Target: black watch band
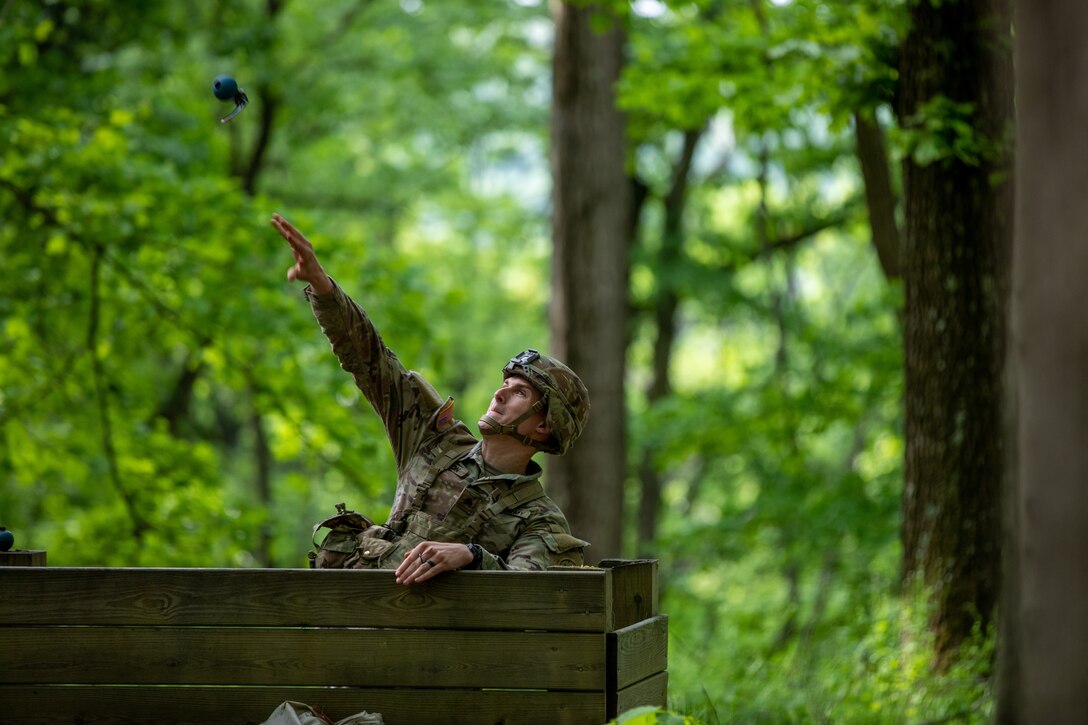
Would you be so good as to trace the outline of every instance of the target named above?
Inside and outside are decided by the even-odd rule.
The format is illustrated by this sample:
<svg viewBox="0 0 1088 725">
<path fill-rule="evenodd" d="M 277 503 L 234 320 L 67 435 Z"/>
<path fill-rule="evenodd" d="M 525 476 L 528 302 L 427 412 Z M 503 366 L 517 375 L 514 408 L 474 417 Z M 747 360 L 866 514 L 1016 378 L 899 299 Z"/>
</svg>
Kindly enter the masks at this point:
<svg viewBox="0 0 1088 725">
<path fill-rule="evenodd" d="M 472 561 L 464 568 L 472 570 L 479 569 L 482 562 L 483 554 L 483 548 L 474 542 L 466 545 L 472 554 Z"/>
</svg>

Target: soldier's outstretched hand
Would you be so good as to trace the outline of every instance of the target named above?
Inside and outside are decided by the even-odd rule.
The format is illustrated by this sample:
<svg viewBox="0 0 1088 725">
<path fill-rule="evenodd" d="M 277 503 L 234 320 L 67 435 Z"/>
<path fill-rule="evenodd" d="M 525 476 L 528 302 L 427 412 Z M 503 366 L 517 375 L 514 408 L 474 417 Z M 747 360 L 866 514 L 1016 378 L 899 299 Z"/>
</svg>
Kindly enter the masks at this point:
<svg viewBox="0 0 1088 725">
<path fill-rule="evenodd" d="M 274 213 L 271 222 L 283 238 L 289 243 L 296 263 L 288 271 L 288 279 L 292 281 L 301 280 L 309 283 L 316 294 L 321 295 L 331 292 L 334 288 L 333 282 L 325 272 L 317 258 L 312 245 L 307 238 L 290 223 L 278 213 Z"/>
</svg>

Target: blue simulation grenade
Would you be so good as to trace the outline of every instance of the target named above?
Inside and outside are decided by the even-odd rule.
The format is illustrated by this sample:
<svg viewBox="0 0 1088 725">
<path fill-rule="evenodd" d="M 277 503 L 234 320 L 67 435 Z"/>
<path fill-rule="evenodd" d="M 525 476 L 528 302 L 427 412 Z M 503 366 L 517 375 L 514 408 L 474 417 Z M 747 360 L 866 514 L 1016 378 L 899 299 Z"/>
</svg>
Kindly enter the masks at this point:
<svg viewBox="0 0 1088 725">
<path fill-rule="evenodd" d="M 232 101 L 236 104 L 234 110 L 226 116 L 220 119 L 220 123 L 225 123 L 235 117 L 248 103 L 248 98 L 244 90 L 239 88 L 237 83 L 233 77 L 226 75 L 220 75 L 215 78 L 213 82 L 213 92 L 216 98 L 225 101 Z"/>
<path fill-rule="evenodd" d="M 0 525 L 0 551 L 6 551 L 10 550 L 14 543 L 14 535 L 4 527 Z"/>
<path fill-rule="evenodd" d="M 225 75 L 220 75 L 215 78 L 213 84 L 213 90 L 214 94 L 219 100 L 228 101 L 233 100 L 238 91 L 238 87 L 237 83 L 233 77 Z"/>
</svg>

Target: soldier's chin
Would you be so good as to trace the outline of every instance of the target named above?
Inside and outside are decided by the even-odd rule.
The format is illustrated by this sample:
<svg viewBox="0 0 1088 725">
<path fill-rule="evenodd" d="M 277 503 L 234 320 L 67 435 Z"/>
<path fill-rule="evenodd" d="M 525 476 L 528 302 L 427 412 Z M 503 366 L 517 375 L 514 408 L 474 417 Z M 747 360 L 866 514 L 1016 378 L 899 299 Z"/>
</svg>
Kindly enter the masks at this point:
<svg viewBox="0 0 1088 725">
<path fill-rule="evenodd" d="M 478 420 L 478 428 L 481 432 L 486 433 L 491 433 L 496 431 L 496 429 L 486 418 L 482 418 Z"/>
</svg>

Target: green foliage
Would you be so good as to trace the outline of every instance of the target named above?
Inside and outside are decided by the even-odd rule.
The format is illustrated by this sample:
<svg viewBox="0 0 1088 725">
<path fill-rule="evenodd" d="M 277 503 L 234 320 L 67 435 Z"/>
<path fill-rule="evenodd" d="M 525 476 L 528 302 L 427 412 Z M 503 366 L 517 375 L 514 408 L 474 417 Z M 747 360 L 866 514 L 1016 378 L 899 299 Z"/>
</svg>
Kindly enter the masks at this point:
<svg viewBox="0 0 1088 725">
<path fill-rule="evenodd" d="M 642 706 L 626 711 L 610 722 L 619 725 L 700 725 L 699 721 L 693 717 L 650 706 Z"/>
<path fill-rule="evenodd" d="M 992 635 L 979 637 L 951 672 L 938 673 L 932 664 L 922 597 L 899 592 L 899 523 L 902 482 L 900 287 L 884 278 L 870 244 L 849 123 L 857 113 L 886 119 L 897 79 L 895 55 L 907 21 L 902 3 L 738 2 L 690 3 L 631 25 L 632 59 L 619 90 L 632 119 L 633 169 L 649 188 L 639 242 L 633 257 L 632 292 L 636 314 L 632 339 L 631 519 L 640 503 L 639 482 L 647 463 L 661 482 L 661 512 L 654 541 L 629 538 L 631 549 L 660 558 L 664 596 L 662 607 L 670 616 L 670 707 L 706 722 L 854 722 L 985 721 L 991 709 L 988 681 Z M 665 207 L 675 190 L 680 132 L 702 129 L 688 176 L 679 248 L 670 252 Z M 651 397 L 649 371 L 660 340 L 660 301 L 670 294 L 677 298 L 668 395 Z M 917 143 L 955 143 L 957 126 L 919 130 Z M 972 153 L 961 134 L 955 153 Z"/>
<path fill-rule="evenodd" d="M 971 166 L 979 166 L 984 163 L 998 160 L 1004 149 L 1002 145 L 1003 139 L 989 139 L 974 125 L 975 107 L 972 103 L 959 103 L 941 95 L 936 95 L 924 104 L 908 119 L 898 134 L 899 142 L 915 164 L 925 166 L 935 163 L 959 162 Z"/>
<path fill-rule="evenodd" d="M 887 723 L 948 721 L 968 723 L 990 722 L 993 708 L 989 677 L 992 668 L 993 638 L 980 635 L 967 645 L 953 669 L 940 673 L 934 666 L 925 599 L 920 596 L 895 594 L 899 551 L 890 545 L 862 570 L 863 563 L 846 557 L 827 572 L 814 572 L 800 578 L 799 623 L 792 634 L 782 627 L 792 608 L 788 584 L 776 578 L 776 558 L 752 551 L 716 571 L 705 571 L 699 588 L 671 592 L 662 605 L 670 612 L 670 708 L 710 723 L 854 722 Z"/>
<path fill-rule="evenodd" d="M 477 181 L 532 162 L 544 108 L 538 90 L 543 48 L 527 41 L 539 11 L 514 5 L 406 12 L 394 4 L 296 4 L 273 16 L 264 3 L 237 1 L 212 6 L 201 3 L 5 3 L 0 78 L 0 245 L 13 276 L 0 302 L 4 341 L 0 363 L 0 518 L 19 533 L 21 545 L 48 549 L 53 564 L 246 566 L 303 564 L 311 526 L 342 499 L 378 518 L 384 515 L 394 471 L 382 429 L 328 350 L 303 299 L 283 279 L 291 257 L 266 221 L 273 209 L 285 213 L 310 233 L 329 269 L 375 316 L 391 345 L 411 364 L 465 399 L 469 419 L 483 404 L 509 351 L 539 345 L 546 332 L 541 313 L 516 322 L 501 314 L 504 308 L 543 309 L 544 221 L 521 199 Z M 226 71 L 236 76 L 252 98 L 251 107 L 227 127 L 214 122 L 225 110 L 210 94 L 211 77 Z M 279 112 L 262 165 L 252 174 L 263 104 Z M 489 329 L 487 341 L 463 345 L 479 329 Z M 519 93 L 538 96 L 535 103 L 508 104 Z M 312 63 L 317 47 L 326 63 Z"/>
</svg>

